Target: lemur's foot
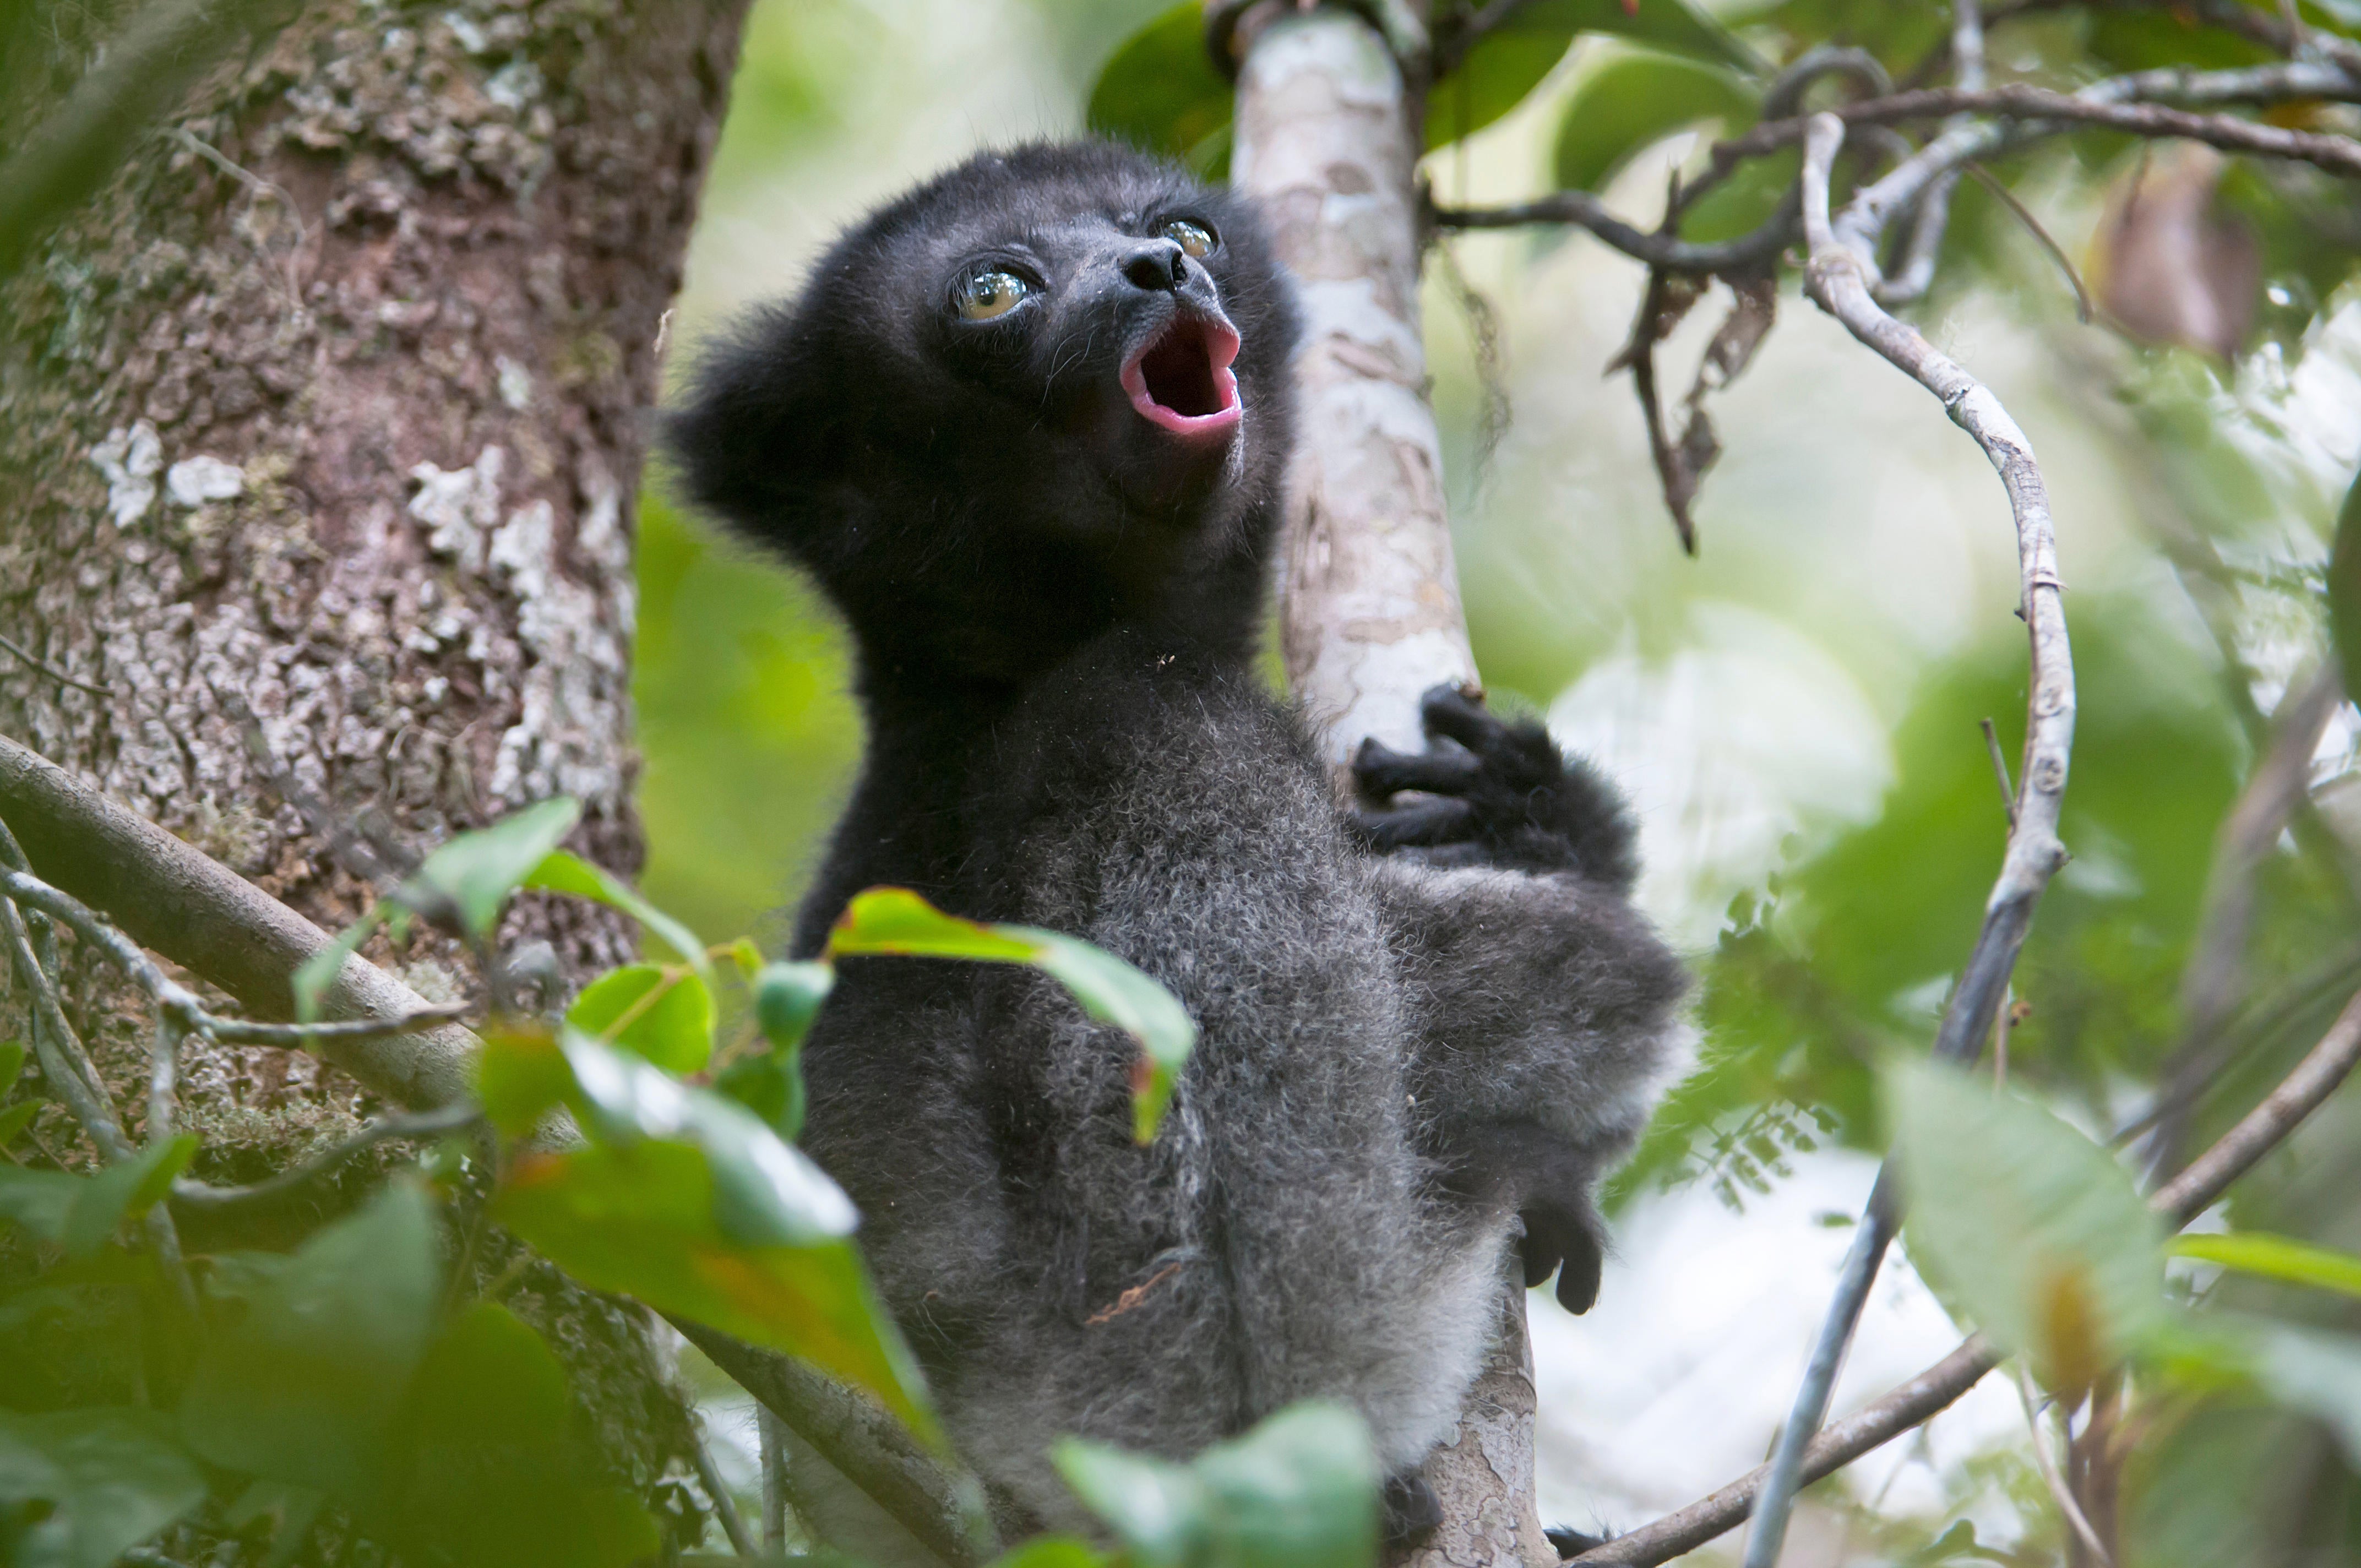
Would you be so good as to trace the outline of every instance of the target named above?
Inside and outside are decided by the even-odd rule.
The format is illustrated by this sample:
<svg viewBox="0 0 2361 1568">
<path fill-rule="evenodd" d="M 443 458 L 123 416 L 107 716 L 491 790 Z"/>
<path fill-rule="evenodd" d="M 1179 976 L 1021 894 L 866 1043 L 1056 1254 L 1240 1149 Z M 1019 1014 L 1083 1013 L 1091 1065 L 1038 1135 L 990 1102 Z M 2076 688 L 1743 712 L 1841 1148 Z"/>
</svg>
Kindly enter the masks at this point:
<svg viewBox="0 0 2361 1568">
<path fill-rule="evenodd" d="M 1566 758 L 1541 724 L 1532 720 L 1503 721 L 1461 687 L 1445 685 L 1431 688 L 1421 700 L 1422 721 L 1431 745 L 1423 754 L 1399 753 L 1373 739 L 1365 740 L 1352 762 L 1356 782 L 1366 797 L 1386 804 L 1355 809 L 1351 821 L 1371 848 L 1381 852 L 1403 851 L 1437 865 L 1498 865 L 1534 871 L 1573 871 L 1624 892 L 1636 873 L 1634 833 L 1614 789 L 1586 763 Z M 1391 797 L 1406 792 L 1420 797 L 1394 805 Z"/>
<path fill-rule="evenodd" d="M 1381 1495 L 1383 1544 L 1393 1549 L 1416 1546 L 1430 1537 L 1442 1522 L 1441 1504 L 1432 1487 L 1416 1473 L 1403 1473 L 1386 1479 Z"/>
</svg>

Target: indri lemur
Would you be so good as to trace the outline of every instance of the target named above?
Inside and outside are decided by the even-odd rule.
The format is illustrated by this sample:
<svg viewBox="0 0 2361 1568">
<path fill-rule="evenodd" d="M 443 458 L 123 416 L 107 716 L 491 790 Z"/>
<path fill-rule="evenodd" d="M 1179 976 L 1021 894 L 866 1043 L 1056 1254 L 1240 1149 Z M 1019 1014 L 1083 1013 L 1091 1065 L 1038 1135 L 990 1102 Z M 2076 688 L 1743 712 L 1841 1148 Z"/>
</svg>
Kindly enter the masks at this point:
<svg viewBox="0 0 2361 1568">
<path fill-rule="evenodd" d="M 1428 753 L 1363 748 L 1356 770 L 1370 807 L 1341 810 L 1301 718 L 1267 690 L 1254 662 L 1291 435 L 1290 288 L 1250 208 L 1147 156 L 1089 143 L 983 154 L 880 209 L 835 244 L 796 302 L 758 312 L 707 355 L 668 434 L 693 499 L 807 567 L 850 621 L 871 740 L 860 782 L 796 930 L 807 956 L 854 891 L 906 884 L 957 915 L 1036 925 L 1082 937 L 1137 964 L 1177 993 L 1202 1031 L 1160 1135 L 1136 1147 L 1127 1100 L 1134 1046 L 1029 970 L 938 961 L 851 960 L 807 1043 L 808 1147 L 862 1207 L 864 1247 L 959 1442 L 1009 1523 L 1072 1522 L 1075 1510 L 1045 1455 L 1063 1432 L 1183 1456 L 1295 1399 L 1327 1396 L 1360 1409 L 1390 1471 L 1406 1478 L 1451 1428 L 1494 1323 L 1504 1247 L 1577 1311 L 1596 1295 L 1600 1251 L 1590 1184 L 1631 1142 L 1675 1055 L 1681 970 L 1629 905 L 1633 833 L 1609 787 L 1530 723 L 1504 724 L 1454 690 L 1427 696 Z"/>
</svg>

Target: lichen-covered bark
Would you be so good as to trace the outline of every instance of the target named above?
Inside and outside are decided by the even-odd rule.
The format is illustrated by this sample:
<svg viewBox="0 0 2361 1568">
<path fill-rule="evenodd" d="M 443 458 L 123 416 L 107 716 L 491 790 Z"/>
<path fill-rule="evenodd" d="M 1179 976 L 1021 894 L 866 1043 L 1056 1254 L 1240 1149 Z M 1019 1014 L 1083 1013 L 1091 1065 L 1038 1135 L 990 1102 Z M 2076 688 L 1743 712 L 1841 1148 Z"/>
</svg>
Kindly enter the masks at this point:
<svg viewBox="0 0 2361 1568">
<path fill-rule="evenodd" d="M 630 516 L 661 330 L 732 61 L 739 0 L 633 6 L 609 0 L 402 6 L 347 0 L 312 6 L 261 53 L 223 71 L 0 294 L 0 631 L 109 696 L 81 692 L 0 655 L 0 726 L 328 925 L 356 914 L 366 892 L 335 868 L 243 748 L 238 718 L 249 709 L 293 777 L 345 811 L 368 807 L 422 844 L 558 791 L 585 800 L 588 848 L 627 872 L 640 852 L 629 803 Z M 528 912 L 574 972 L 622 956 L 630 934 L 611 921 Z M 298 1069 L 240 1052 L 228 1078 L 193 1067 L 192 1097 L 269 1091 L 258 1079 Z"/>
<path fill-rule="evenodd" d="M 336 866 L 244 747 L 240 722 L 250 711 L 281 767 L 344 815 L 368 812 L 419 846 L 558 792 L 586 803 L 578 848 L 625 873 L 638 864 L 628 700 L 631 516 L 665 313 L 726 94 L 744 0 L 315 0 L 282 33 L 215 71 L 96 197 L 0 286 L 0 632 L 104 696 L 66 685 L 0 651 L 0 727 L 332 927 L 359 913 L 372 892 Z M 184 1068 L 185 1122 L 207 1139 L 209 1174 L 237 1180 L 334 1132 L 361 1106 L 357 1088 L 297 1053 L 193 1047 Z M 145 1034 L 105 975 L 77 964 L 72 997 L 128 1124 L 138 1126 Z M 569 981 L 629 956 L 633 933 L 606 914 L 541 901 L 513 914 L 506 940 L 548 939 Z M 427 943 L 388 957 L 430 996 L 465 985 L 454 956 Z M 561 1333 L 614 1361 L 635 1331 L 583 1318 Z M 54 1112 L 37 1127 L 62 1149 L 72 1134 Z M 0 1038 L 13 1026 L 14 996 L 0 999 Z"/>
</svg>

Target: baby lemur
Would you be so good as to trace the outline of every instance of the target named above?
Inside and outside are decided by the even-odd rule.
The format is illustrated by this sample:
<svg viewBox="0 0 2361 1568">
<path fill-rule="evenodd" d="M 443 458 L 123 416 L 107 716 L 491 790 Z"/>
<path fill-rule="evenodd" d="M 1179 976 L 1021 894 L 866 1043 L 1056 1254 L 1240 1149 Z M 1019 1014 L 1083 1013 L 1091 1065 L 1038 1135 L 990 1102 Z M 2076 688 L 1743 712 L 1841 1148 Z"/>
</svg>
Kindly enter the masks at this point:
<svg viewBox="0 0 2361 1568">
<path fill-rule="evenodd" d="M 807 1043 L 808 1147 L 862 1209 L 864 1248 L 960 1445 L 1012 1528 L 1076 1521 L 1046 1450 L 1066 1432 L 1180 1456 L 1306 1397 L 1345 1401 L 1367 1420 L 1399 1527 L 1417 1521 L 1420 1462 L 1448 1436 L 1493 1326 L 1505 1248 L 1578 1312 L 1597 1293 L 1600 1243 L 1591 1184 L 1631 1145 L 1677 1053 L 1681 968 L 1630 905 L 1634 835 L 1611 788 L 1531 723 L 1505 723 L 1455 689 L 1425 696 L 1426 753 L 1363 747 L 1355 768 L 1367 807 L 1341 810 L 1301 717 L 1268 689 L 1255 661 L 1293 425 L 1290 360 L 1299 332 L 1288 282 L 1250 206 L 1143 154 L 1090 142 L 982 154 L 884 206 L 837 241 L 796 302 L 757 311 L 705 355 L 668 436 L 693 499 L 807 568 L 850 622 L 870 741 L 860 781 L 796 929 L 807 957 L 851 894 L 875 883 L 907 885 L 953 914 L 1070 932 L 1123 957 L 1170 988 L 1202 1031 L 1159 1136 L 1137 1147 L 1127 1100 L 1134 1046 L 1029 970 L 940 961 L 851 960 Z"/>
</svg>

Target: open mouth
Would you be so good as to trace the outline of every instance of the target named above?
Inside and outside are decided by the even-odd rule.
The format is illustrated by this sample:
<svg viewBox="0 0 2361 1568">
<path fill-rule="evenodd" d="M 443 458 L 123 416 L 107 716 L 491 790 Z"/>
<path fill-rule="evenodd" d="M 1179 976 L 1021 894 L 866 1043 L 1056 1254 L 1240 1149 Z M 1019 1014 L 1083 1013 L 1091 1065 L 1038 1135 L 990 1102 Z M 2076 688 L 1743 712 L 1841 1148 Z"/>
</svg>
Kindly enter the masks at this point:
<svg viewBox="0 0 2361 1568">
<path fill-rule="evenodd" d="M 1119 379 L 1136 410 L 1153 423 L 1182 435 L 1202 436 L 1226 431 L 1240 422 L 1241 407 L 1235 378 L 1230 367 L 1241 345 L 1236 333 L 1219 322 L 1186 318 L 1177 320 L 1124 364 Z"/>
</svg>

